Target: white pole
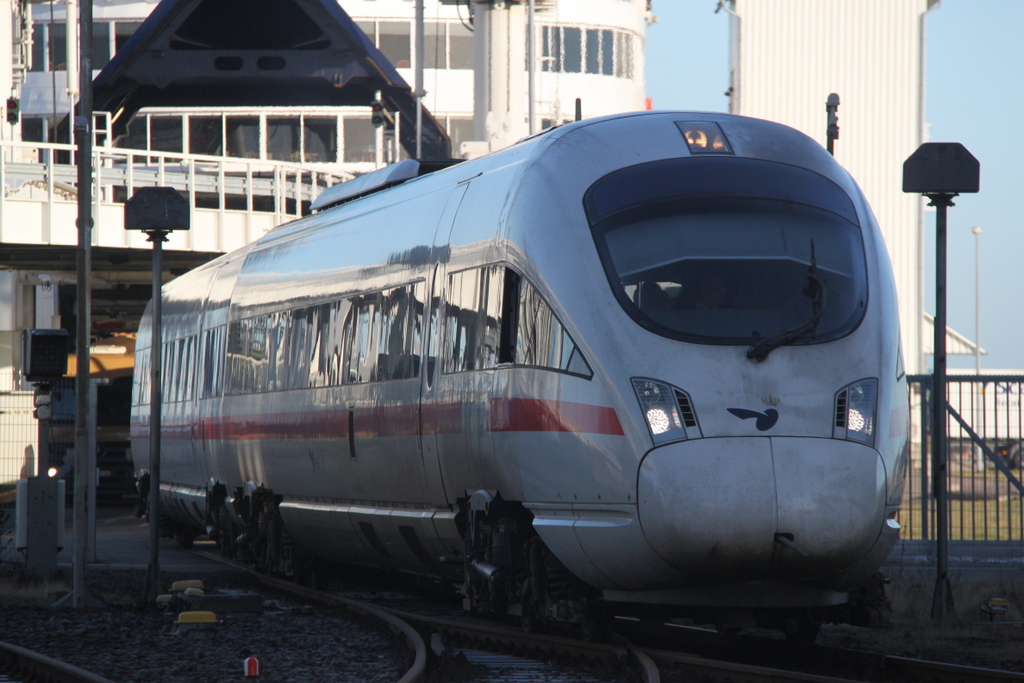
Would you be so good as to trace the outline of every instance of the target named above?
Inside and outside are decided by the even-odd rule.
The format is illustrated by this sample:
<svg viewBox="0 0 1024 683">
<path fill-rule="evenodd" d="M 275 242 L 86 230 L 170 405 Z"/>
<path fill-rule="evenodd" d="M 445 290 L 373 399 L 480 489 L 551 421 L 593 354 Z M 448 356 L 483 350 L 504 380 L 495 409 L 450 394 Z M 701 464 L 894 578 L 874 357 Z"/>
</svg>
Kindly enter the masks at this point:
<svg viewBox="0 0 1024 683">
<path fill-rule="evenodd" d="M 425 52 L 424 45 L 425 39 L 424 32 L 424 0 L 416 0 L 415 9 L 415 84 L 416 110 L 416 159 L 422 158 L 422 135 L 423 131 L 422 102 L 425 93 L 423 89 L 424 81 L 424 64 Z M 396 126 L 396 138 L 397 136 L 397 124 Z"/>
<path fill-rule="evenodd" d="M 79 74 L 79 45 L 77 28 L 79 27 L 77 0 L 66 0 L 66 38 L 65 42 L 66 52 L 66 72 L 67 84 L 66 91 L 72 98 L 77 97 L 80 91 Z"/>
<path fill-rule="evenodd" d="M 975 225 L 971 230 L 975 237 L 975 362 L 976 376 L 981 374 L 980 318 L 980 240 L 981 228 Z M 976 388 L 975 396 L 977 416 L 976 429 L 982 436 L 986 433 L 984 421 L 985 414 L 984 409 L 984 385 L 980 382 L 976 382 Z M 986 466 L 984 454 L 980 446 L 974 447 L 977 471 L 984 471 Z"/>
<path fill-rule="evenodd" d="M 976 374 L 981 374 L 980 322 L 980 235 L 982 231 L 980 227 L 975 226 L 970 230 L 975 236 L 975 356 Z"/>
<path fill-rule="evenodd" d="M 528 91 L 528 130 L 530 136 L 536 133 L 535 120 L 536 87 L 535 76 L 536 51 L 535 38 L 535 0 L 529 0 L 528 4 L 527 51 Z"/>
</svg>

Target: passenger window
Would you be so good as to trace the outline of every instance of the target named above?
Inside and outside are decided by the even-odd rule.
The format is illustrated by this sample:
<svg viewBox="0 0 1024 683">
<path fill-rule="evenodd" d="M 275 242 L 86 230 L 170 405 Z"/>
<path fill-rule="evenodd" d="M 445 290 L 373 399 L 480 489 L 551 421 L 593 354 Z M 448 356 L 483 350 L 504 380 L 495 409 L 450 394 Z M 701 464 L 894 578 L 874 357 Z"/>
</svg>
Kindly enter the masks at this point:
<svg viewBox="0 0 1024 683">
<path fill-rule="evenodd" d="M 560 370 L 587 377 L 592 377 L 592 371 L 566 330 L 532 284 L 524 280 L 520 288 L 515 361 L 518 365 L 542 367 Z"/>
<path fill-rule="evenodd" d="M 445 361 L 443 372 L 450 373 L 492 368 L 496 366 L 500 341 L 500 305 L 503 291 L 502 280 L 505 268 L 496 265 L 452 273 L 448 278 L 447 303 L 445 311 Z"/>
</svg>

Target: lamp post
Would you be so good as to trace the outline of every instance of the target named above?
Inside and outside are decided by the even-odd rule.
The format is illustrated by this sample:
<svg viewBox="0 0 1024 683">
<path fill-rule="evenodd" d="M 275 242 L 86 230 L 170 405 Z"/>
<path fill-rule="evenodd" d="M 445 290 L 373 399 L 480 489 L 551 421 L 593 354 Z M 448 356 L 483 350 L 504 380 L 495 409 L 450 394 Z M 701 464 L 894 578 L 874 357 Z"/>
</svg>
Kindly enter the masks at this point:
<svg viewBox="0 0 1024 683">
<path fill-rule="evenodd" d="M 919 193 L 929 198 L 931 205 L 936 207 L 936 309 L 934 321 L 934 343 L 932 395 L 932 461 L 934 494 L 936 498 L 936 540 L 937 574 L 931 616 L 934 621 L 946 622 L 955 616 L 952 594 L 948 573 L 947 449 L 946 428 L 947 401 L 946 382 L 946 347 L 947 325 L 946 299 L 947 233 L 947 208 L 953 205 L 953 199 L 959 193 L 978 193 L 980 180 L 980 164 L 961 143 L 924 143 L 905 161 L 903 171 L 903 192 Z"/>
<path fill-rule="evenodd" d="M 125 204 L 124 223 L 125 229 L 145 232 L 153 246 L 152 281 L 152 322 L 150 368 L 150 441 L 148 511 L 149 524 L 150 558 L 144 592 L 144 603 L 154 603 L 159 592 L 159 510 L 162 397 L 162 244 L 172 230 L 189 230 L 189 204 L 173 187 L 144 187 L 137 190 Z"/>
<path fill-rule="evenodd" d="M 981 375 L 980 321 L 980 235 L 982 232 L 981 227 L 975 226 L 970 230 L 975 237 L 975 364 L 976 374 Z"/>
<path fill-rule="evenodd" d="M 975 347 L 974 351 L 976 375 L 980 376 L 981 370 L 980 323 L 980 235 L 982 231 L 980 227 L 975 226 L 970 229 L 975 238 Z M 979 381 L 975 381 L 976 390 L 975 403 L 977 414 L 984 420 L 984 385 Z M 984 453 L 978 444 L 974 445 L 975 465 L 977 471 L 983 472 L 986 466 Z"/>
</svg>

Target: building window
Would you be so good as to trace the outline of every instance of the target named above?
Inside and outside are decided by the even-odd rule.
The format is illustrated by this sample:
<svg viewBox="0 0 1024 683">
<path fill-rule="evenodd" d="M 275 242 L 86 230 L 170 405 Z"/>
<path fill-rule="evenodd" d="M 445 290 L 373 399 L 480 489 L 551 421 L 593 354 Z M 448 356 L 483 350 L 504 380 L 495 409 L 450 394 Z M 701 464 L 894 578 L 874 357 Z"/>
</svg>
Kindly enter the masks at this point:
<svg viewBox="0 0 1024 683">
<path fill-rule="evenodd" d="M 473 32 L 461 23 L 449 23 L 448 29 L 450 57 L 449 64 L 449 69 L 463 69 L 467 70 L 473 68 Z"/>
<path fill-rule="evenodd" d="M 376 131 L 369 117 L 346 117 L 343 122 L 344 150 L 344 162 L 374 162 L 376 158 Z"/>
<path fill-rule="evenodd" d="M 589 29 L 585 31 L 586 39 L 586 73 L 592 74 L 596 74 L 600 73 L 600 58 L 599 37 L 601 32 L 595 29 Z"/>
<path fill-rule="evenodd" d="M 32 45 L 31 62 L 30 72 L 41 72 L 46 70 L 46 24 L 40 23 L 34 23 L 32 29 Z"/>
<path fill-rule="evenodd" d="M 49 50 L 48 71 L 62 71 L 66 70 L 66 62 L 67 58 L 66 49 L 66 27 L 64 23 L 53 22 L 48 25 L 48 44 Z"/>
<path fill-rule="evenodd" d="M 121 50 L 124 45 L 134 33 L 142 24 L 142 22 L 120 21 L 116 21 L 114 33 L 115 41 L 115 53 Z"/>
<path fill-rule="evenodd" d="M 260 129 L 258 116 L 226 116 L 227 142 L 227 156 L 258 159 L 260 155 Z"/>
<path fill-rule="evenodd" d="M 567 73 L 582 73 L 582 33 L 580 28 L 566 27 L 563 30 L 563 71 Z"/>
<path fill-rule="evenodd" d="M 117 146 L 129 149 L 144 150 L 148 148 L 147 117 L 140 115 L 135 115 L 129 122 L 125 134 L 117 140 Z"/>
<path fill-rule="evenodd" d="M 474 133 L 473 118 L 448 117 L 447 131 L 451 141 L 451 146 L 452 154 L 456 155 L 460 154 L 461 143 L 465 141 L 472 141 L 474 138 Z"/>
<path fill-rule="evenodd" d="M 284 161 L 299 161 L 300 129 L 300 123 L 297 117 L 267 117 L 267 155 L 269 159 Z"/>
<path fill-rule="evenodd" d="M 92 65 L 95 70 L 101 69 L 109 62 L 111 57 L 110 50 L 110 27 L 109 23 L 104 22 L 93 24 L 92 48 Z"/>
<path fill-rule="evenodd" d="M 192 116 L 189 120 L 189 154 L 195 154 L 217 156 L 221 156 L 223 152 L 222 116 Z"/>
<path fill-rule="evenodd" d="M 149 121 L 150 129 L 149 137 L 151 150 L 174 153 L 183 153 L 183 139 L 182 120 L 180 116 L 152 116 Z M 139 149 L 146 149 L 143 144 Z"/>
<path fill-rule="evenodd" d="M 376 37 L 375 21 L 355 21 L 356 25 L 365 33 L 371 44 L 377 46 Z"/>
<path fill-rule="evenodd" d="M 379 48 L 392 64 L 397 68 L 409 68 L 411 64 L 411 24 L 407 22 L 383 22 L 378 23 L 379 35 Z"/>
<path fill-rule="evenodd" d="M 337 117 L 308 117 L 303 117 L 304 146 L 304 162 L 333 162 L 337 160 Z"/>
<path fill-rule="evenodd" d="M 446 23 L 426 22 L 424 28 L 424 68 L 433 69 L 447 69 L 447 54 Z"/>
<path fill-rule="evenodd" d="M 607 29 L 583 29 L 572 27 L 542 26 L 542 46 L 541 71 L 596 74 L 633 79 L 633 34 Z"/>
</svg>

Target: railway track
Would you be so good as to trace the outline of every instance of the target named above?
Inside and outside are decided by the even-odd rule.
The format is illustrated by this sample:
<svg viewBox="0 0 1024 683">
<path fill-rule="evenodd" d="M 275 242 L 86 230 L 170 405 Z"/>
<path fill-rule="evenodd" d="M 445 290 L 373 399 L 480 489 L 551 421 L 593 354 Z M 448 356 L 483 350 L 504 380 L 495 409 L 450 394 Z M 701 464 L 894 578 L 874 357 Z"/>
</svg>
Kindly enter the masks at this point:
<svg viewBox="0 0 1024 683">
<path fill-rule="evenodd" d="M 416 662 L 401 681 L 424 681 L 428 656 L 422 633 L 431 634 L 434 663 L 461 652 L 473 663 L 492 669 L 510 669 L 509 679 L 488 676 L 488 680 L 555 680 L 551 669 L 534 669 L 533 664 L 550 660 L 633 669 L 644 683 L 658 683 L 663 680 L 755 681 L 825 683 L 890 680 L 975 683 L 1024 682 L 1024 674 L 889 656 L 880 654 L 753 637 L 726 638 L 706 630 L 622 619 L 616 620 L 616 636 L 610 644 L 596 643 L 557 635 L 524 633 L 519 629 L 461 614 L 438 613 L 436 609 L 419 610 L 415 608 L 387 606 L 379 597 L 356 599 L 309 588 L 254 572 L 253 576 L 266 585 L 313 600 L 330 603 L 383 618 L 384 614 L 404 624 L 408 642 L 417 650 Z M 207 556 L 228 562 L 216 554 L 201 551 Z M 384 602 L 403 603 L 392 599 Z"/>
<path fill-rule="evenodd" d="M 857 650 L 816 645 L 752 636 L 723 637 L 709 630 L 662 624 L 651 624 L 619 619 L 615 630 L 644 645 L 645 652 L 664 666 L 678 666 L 691 670 L 695 668 L 713 680 L 724 680 L 734 675 L 724 663 L 746 668 L 744 680 L 784 680 L 926 681 L 938 683 L 1024 683 L 1024 673 L 915 659 Z M 751 667 L 750 662 L 766 663 L 767 667 Z M 779 672 L 788 672 L 790 678 L 780 677 Z"/>
<path fill-rule="evenodd" d="M 8 643 L 0 642 L 0 682 L 12 682 L 31 681 L 35 683 L 113 683 L 109 679 L 99 676 L 77 667 Z"/>
</svg>

